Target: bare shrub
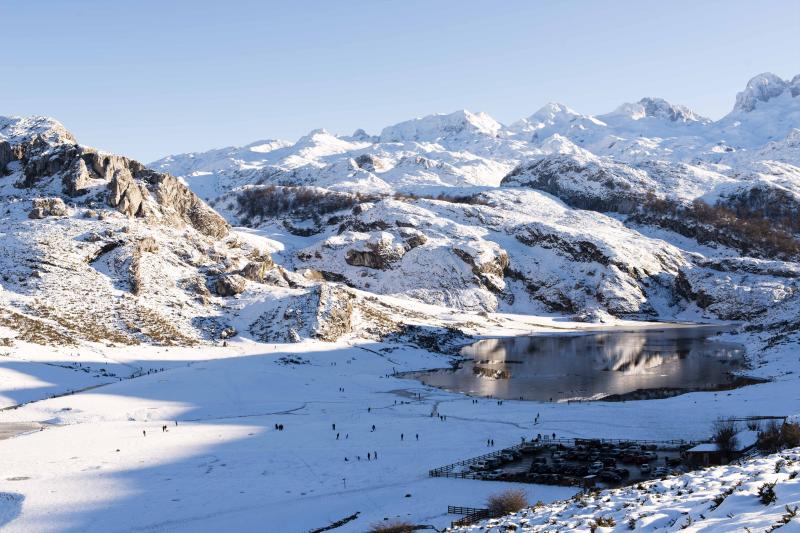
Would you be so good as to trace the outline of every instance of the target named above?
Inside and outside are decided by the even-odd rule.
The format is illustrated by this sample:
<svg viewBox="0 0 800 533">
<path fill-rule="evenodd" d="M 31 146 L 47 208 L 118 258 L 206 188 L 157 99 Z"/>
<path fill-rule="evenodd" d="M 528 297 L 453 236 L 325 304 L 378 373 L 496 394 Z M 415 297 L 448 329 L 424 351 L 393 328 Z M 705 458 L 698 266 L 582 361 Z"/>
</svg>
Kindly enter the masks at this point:
<svg viewBox="0 0 800 533">
<path fill-rule="evenodd" d="M 767 452 L 776 452 L 781 446 L 781 426 L 776 421 L 772 420 L 759 432 L 757 443 L 757 447 L 761 450 Z"/>
<path fill-rule="evenodd" d="M 712 427 L 712 438 L 717 447 L 720 452 L 727 454 L 736 450 L 738 446 L 737 436 L 738 430 L 736 422 L 730 418 L 719 418 L 714 423 Z"/>
<path fill-rule="evenodd" d="M 529 506 L 526 494 L 523 490 L 515 489 L 510 489 L 490 496 L 487 500 L 487 507 L 491 516 L 500 516 L 516 512 Z"/>
<path fill-rule="evenodd" d="M 794 235 L 797 231 L 796 222 L 789 223 L 791 218 L 768 219 L 764 213 L 739 209 L 738 206 L 710 205 L 698 199 L 687 205 L 679 203 L 671 199 L 658 198 L 653 193 L 647 193 L 638 215 L 643 222 L 664 225 L 678 232 L 702 241 L 713 241 L 739 249 L 744 253 L 765 256 L 772 256 L 783 259 L 794 258 L 800 254 L 800 243 Z"/>
<path fill-rule="evenodd" d="M 795 423 L 785 422 L 781 428 L 781 432 L 782 444 L 786 447 L 791 448 L 800 446 L 800 423 Z"/>
<path fill-rule="evenodd" d="M 415 526 L 409 522 L 401 521 L 387 521 L 389 522 L 384 522 L 373 524 L 368 531 L 368 533 L 410 533 L 415 531 Z"/>
<path fill-rule="evenodd" d="M 800 424 L 789 422 L 780 425 L 774 420 L 759 432 L 757 445 L 760 450 L 767 452 L 774 452 L 784 448 L 790 448 L 800 446 Z"/>
</svg>

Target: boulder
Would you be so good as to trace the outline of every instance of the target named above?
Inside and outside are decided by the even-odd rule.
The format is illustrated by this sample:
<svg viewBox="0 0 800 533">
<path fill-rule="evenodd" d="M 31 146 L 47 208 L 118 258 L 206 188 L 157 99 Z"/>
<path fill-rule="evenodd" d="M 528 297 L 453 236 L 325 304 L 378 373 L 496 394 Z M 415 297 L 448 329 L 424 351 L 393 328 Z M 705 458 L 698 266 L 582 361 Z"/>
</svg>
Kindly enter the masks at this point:
<svg viewBox="0 0 800 533">
<path fill-rule="evenodd" d="M 258 261 L 252 261 L 246 264 L 244 268 L 241 269 L 240 274 L 245 278 L 252 281 L 260 283 L 264 283 L 270 270 L 275 264 L 270 260 L 260 260 Z"/>
<path fill-rule="evenodd" d="M 244 292 L 246 285 L 246 279 L 237 274 L 223 274 L 216 278 L 214 286 L 215 292 L 220 296 L 225 297 L 234 296 Z"/>
<path fill-rule="evenodd" d="M 37 198 L 33 200 L 33 207 L 28 216 L 32 219 L 41 219 L 50 216 L 68 216 L 68 209 L 62 199 L 58 198 Z"/>
<path fill-rule="evenodd" d="M 369 268 L 384 270 L 388 268 L 392 263 L 401 259 L 406 252 L 406 248 L 402 245 L 394 245 L 394 235 L 387 232 L 379 232 L 357 248 L 348 250 L 345 257 L 345 261 L 352 266 L 363 266 Z"/>
</svg>

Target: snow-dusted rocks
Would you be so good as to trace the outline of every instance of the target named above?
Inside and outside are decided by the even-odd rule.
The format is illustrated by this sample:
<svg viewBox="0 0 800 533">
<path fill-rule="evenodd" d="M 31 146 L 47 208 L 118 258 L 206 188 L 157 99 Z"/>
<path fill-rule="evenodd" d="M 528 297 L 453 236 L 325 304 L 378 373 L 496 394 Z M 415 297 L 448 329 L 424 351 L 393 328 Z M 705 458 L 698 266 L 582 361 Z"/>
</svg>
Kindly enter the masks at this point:
<svg viewBox="0 0 800 533">
<path fill-rule="evenodd" d="M 32 219 L 40 219 L 51 216 L 68 216 L 68 211 L 67 207 L 61 198 L 35 198 L 33 201 L 33 207 L 27 216 Z"/>
<path fill-rule="evenodd" d="M 759 103 L 766 103 L 771 99 L 780 96 L 788 89 L 796 85 L 796 77 L 792 84 L 771 73 L 764 73 L 754 77 L 748 81 L 746 88 L 741 92 L 736 95 L 736 99 L 734 110 L 748 112 L 754 110 Z"/>
</svg>

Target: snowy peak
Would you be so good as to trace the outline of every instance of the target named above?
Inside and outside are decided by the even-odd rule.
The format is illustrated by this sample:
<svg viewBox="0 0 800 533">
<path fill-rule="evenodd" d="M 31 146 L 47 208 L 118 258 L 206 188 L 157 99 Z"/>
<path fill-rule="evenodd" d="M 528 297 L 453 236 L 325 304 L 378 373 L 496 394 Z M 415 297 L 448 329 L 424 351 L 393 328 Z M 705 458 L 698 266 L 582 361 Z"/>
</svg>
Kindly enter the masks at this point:
<svg viewBox="0 0 800 533">
<path fill-rule="evenodd" d="M 646 97 L 634 103 L 624 103 L 614 111 L 605 117 L 612 118 L 619 118 L 636 121 L 647 119 L 654 119 L 670 123 L 710 123 L 711 120 L 699 115 L 692 110 L 685 106 L 673 104 L 661 98 L 650 97 Z"/>
<path fill-rule="evenodd" d="M 709 122 L 711 120 L 697 114 L 692 110 L 685 106 L 672 104 L 661 98 L 646 97 L 641 99 L 638 103 L 642 108 L 645 116 L 656 118 L 673 122 Z"/>
<path fill-rule="evenodd" d="M 549 102 L 529 117 L 527 120 L 531 122 L 535 122 L 547 124 L 552 124 L 561 121 L 579 117 L 581 116 L 578 112 L 561 103 L 555 102 Z"/>
<path fill-rule="evenodd" d="M 19 117 L 6 117 L 0 116 L 0 142 L 5 141 L 12 144 L 16 144 L 32 140 L 35 136 L 51 144 L 77 144 L 76 138 L 58 121 L 52 118 L 43 116 Z"/>
<path fill-rule="evenodd" d="M 384 128 L 380 135 L 380 142 L 406 142 L 411 141 L 434 142 L 443 139 L 456 139 L 476 135 L 496 137 L 503 126 L 487 114 L 482 112 L 475 114 L 465 109 L 448 114 L 436 114 L 403 122 Z"/>
<path fill-rule="evenodd" d="M 770 73 L 762 73 L 749 80 L 744 91 L 737 94 L 734 111 L 738 111 L 749 112 L 755 109 L 759 103 L 765 103 L 781 95 L 788 89 L 793 97 L 800 94 L 800 75 L 796 76 L 790 83 L 786 81 L 774 74 Z"/>
</svg>

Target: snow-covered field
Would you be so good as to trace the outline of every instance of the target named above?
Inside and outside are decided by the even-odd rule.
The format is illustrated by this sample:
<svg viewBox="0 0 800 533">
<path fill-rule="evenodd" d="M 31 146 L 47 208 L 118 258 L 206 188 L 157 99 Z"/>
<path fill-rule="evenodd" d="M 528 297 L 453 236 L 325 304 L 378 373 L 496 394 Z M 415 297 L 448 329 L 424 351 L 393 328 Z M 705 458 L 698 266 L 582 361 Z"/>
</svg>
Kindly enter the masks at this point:
<svg viewBox="0 0 800 533">
<path fill-rule="evenodd" d="M 0 512 L 4 531 L 215 531 L 220 529 L 301 532 L 320 527 L 358 512 L 358 518 L 336 530 L 358 532 L 385 518 L 401 518 L 442 528 L 457 517 L 446 515 L 447 505 L 481 506 L 488 495 L 507 487 L 507 483 L 427 477 L 430 468 L 484 453 L 488 437 L 502 447 L 539 433 L 573 436 L 658 439 L 707 437 L 712 420 L 721 415 L 789 414 L 800 411 L 800 389 L 793 375 L 772 383 L 719 393 L 695 393 L 657 401 L 567 404 L 480 400 L 424 387 L 415 381 L 389 377 L 394 371 L 443 366 L 447 359 L 410 346 L 376 343 L 310 342 L 278 346 L 237 341 L 226 347 L 53 350 L 25 345 L 10 349 L 0 362 L 4 382 L 17 385 L 4 394 L 6 403 L 32 402 L 0 413 L 0 424 L 37 423 L 43 426 L 0 442 Z M 531 500 L 547 502 L 571 497 L 575 489 L 521 484 Z M 83 392 L 34 401 L 38 397 L 108 383 Z M 115 379 L 94 376 L 103 368 L 119 376 Z M 91 372 L 63 369 L 80 363 Z M 142 376 L 127 380 L 133 369 Z M 448 416 L 446 422 L 431 412 Z"/>
</svg>

